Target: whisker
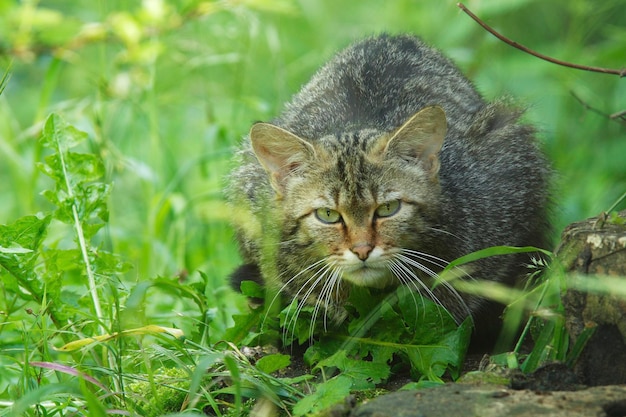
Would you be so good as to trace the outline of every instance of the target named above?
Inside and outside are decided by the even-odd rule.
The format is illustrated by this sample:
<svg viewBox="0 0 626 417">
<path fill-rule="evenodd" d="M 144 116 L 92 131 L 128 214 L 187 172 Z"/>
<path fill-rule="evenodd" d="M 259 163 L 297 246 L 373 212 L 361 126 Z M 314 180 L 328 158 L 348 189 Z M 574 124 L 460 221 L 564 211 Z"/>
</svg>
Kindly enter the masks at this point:
<svg viewBox="0 0 626 417">
<path fill-rule="evenodd" d="M 403 249 L 401 253 L 408 256 L 413 256 L 419 260 L 426 261 L 442 269 L 448 266 L 449 262 L 439 257 L 431 255 L 426 253 L 407 249 Z M 474 280 L 473 276 L 464 269 L 458 266 L 453 269 L 460 274 L 470 279 Z M 441 277 L 435 273 L 435 275 L 430 275 L 434 278 Z M 442 280 L 442 283 L 448 281 Z"/>
<path fill-rule="evenodd" d="M 318 267 L 318 266 L 326 261 L 326 258 L 323 258 L 310 265 L 306 268 L 302 270 L 287 281 L 280 287 L 270 302 L 266 310 L 266 313 L 261 324 L 261 330 L 263 329 L 266 318 L 267 320 L 267 315 L 276 301 L 280 295 L 291 283 L 302 275 L 311 270 Z M 309 278 L 306 282 L 303 288 L 313 279 L 315 275 L 313 277 Z M 301 291 L 299 289 L 298 293 Z M 287 316 L 289 312 L 288 310 Z"/>
<path fill-rule="evenodd" d="M 401 271 L 402 277 L 401 279 L 407 287 L 410 282 L 420 295 L 420 300 L 423 308 L 425 311 L 425 301 L 421 291 L 423 290 L 432 301 L 445 308 L 445 306 L 441 301 L 429 287 L 428 285 L 421 280 L 419 276 L 415 274 L 413 270 L 408 266 L 404 264 L 402 258 L 396 257 L 396 267 Z M 439 311 L 439 318 L 443 328 L 443 315 Z M 417 310 L 417 302 L 414 297 L 416 308 Z M 403 258 L 411 260 L 405 257 Z M 435 273 L 429 270 L 430 272 Z"/>
<path fill-rule="evenodd" d="M 449 262 L 442 258 L 429 254 L 425 252 L 417 251 L 403 248 L 400 253 L 407 255 L 412 255 L 422 260 L 427 261 L 438 267 L 443 268 L 447 266 Z"/>
<path fill-rule="evenodd" d="M 317 305 L 324 304 L 324 330 L 327 331 L 328 327 L 328 316 L 329 306 L 333 306 L 333 289 L 335 292 L 335 299 L 339 299 L 339 293 L 338 291 L 341 284 L 341 279 L 342 273 L 340 268 L 335 267 L 334 263 L 328 280 L 324 282 L 322 289 L 319 295 L 319 301 Z M 318 309 L 316 307 L 316 313 L 313 318 L 313 324 L 316 318 Z"/>
<path fill-rule="evenodd" d="M 320 301 L 323 300 L 323 295 L 327 286 L 329 281 L 326 277 L 330 274 L 331 278 L 332 278 L 334 272 L 334 268 L 335 262 L 328 264 L 324 266 L 323 271 L 316 280 L 315 285 L 311 286 L 307 291 L 304 296 L 304 300 L 308 299 L 315 288 L 322 282 L 322 287 L 319 293 L 315 302 L 310 324 L 310 333 L 312 337 L 314 327 L 321 305 Z M 301 303 L 303 307 L 305 305 L 305 301 Z"/>
<path fill-rule="evenodd" d="M 425 261 L 443 269 L 449 263 L 440 257 L 421 252 L 407 249 L 403 249 L 400 253 L 395 254 L 394 258 L 411 267 L 423 272 L 435 280 L 439 284 L 440 284 L 454 296 L 470 318 L 472 316 L 471 311 L 466 302 L 456 289 L 446 280 L 441 278 L 441 276 L 420 261 Z M 427 293 L 434 301 L 443 306 L 443 303 L 435 296 L 433 291 L 425 286 L 418 277 L 420 284 L 427 292 Z M 469 278 L 474 279 L 466 272 L 460 268 L 456 268 Z"/>
<path fill-rule="evenodd" d="M 433 227 L 426 227 L 426 229 L 434 232 L 447 235 L 453 237 L 458 240 L 462 242 L 468 242 L 469 240 L 468 238 L 460 236 L 447 230 L 442 229 Z"/>
<path fill-rule="evenodd" d="M 326 274 L 328 269 L 324 268 L 318 271 L 307 280 L 302 287 L 294 296 L 294 298 L 297 302 L 295 311 L 293 315 L 290 315 L 288 311 L 283 332 L 283 339 L 286 340 L 291 328 L 291 333 L 292 339 L 295 335 L 297 324 L 297 320 L 304 307 L 308 305 L 307 300 Z M 306 291 L 301 297 L 301 293 L 306 287 Z"/>
<path fill-rule="evenodd" d="M 432 270 L 425 265 L 401 253 L 397 254 L 395 254 L 395 258 L 405 262 L 409 265 L 414 267 L 425 273 L 429 276 L 433 278 L 437 278 L 437 273 Z"/>
<path fill-rule="evenodd" d="M 436 274 L 431 270 L 413 261 L 409 258 L 405 257 L 400 254 L 396 254 L 394 257 L 398 262 L 395 264 L 396 270 L 400 272 L 400 276 L 397 275 L 405 285 L 409 286 L 409 282 L 420 294 L 423 291 L 434 301 L 441 305 L 443 305 L 425 282 L 416 275 L 410 267 L 411 266 L 418 268 L 432 277 L 436 277 Z M 408 263 L 408 266 L 404 263 Z"/>
<path fill-rule="evenodd" d="M 323 325 L 324 331 L 328 330 L 330 314 L 335 299 L 340 299 L 342 268 L 337 265 L 337 261 L 329 261 L 329 257 L 325 257 L 310 264 L 282 284 L 270 302 L 260 328 L 263 328 L 269 312 L 281 294 L 290 293 L 286 290 L 300 279 L 307 278 L 302 282 L 298 282 L 295 295 L 292 290 L 292 301 L 285 312 L 286 316 L 283 326 L 283 341 L 296 337 L 297 325 L 298 318 L 307 304 L 313 306 L 309 331 L 312 338 L 316 322 L 323 312 Z M 420 310 L 425 311 L 425 303 L 424 296 L 428 296 L 431 300 L 441 306 L 446 307 L 431 285 L 427 284 L 419 275 L 432 278 L 434 282 L 450 293 L 457 301 L 470 318 L 471 311 L 465 300 L 448 280 L 442 278 L 436 271 L 445 268 L 449 262 L 444 259 L 424 252 L 408 249 L 402 249 L 391 256 L 386 263 L 387 268 L 399 281 L 403 285 L 411 290 L 410 294 L 416 309 L 416 317 Z M 472 280 L 473 278 L 462 269 L 457 269 Z M 461 319 L 455 316 L 457 322 Z"/>
<path fill-rule="evenodd" d="M 422 305 L 422 310 L 425 310 L 425 302 L 423 297 L 421 294 L 420 287 L 416 281 L 418 281 L 423 285 L 424 285 L 419 278 L 413 279 L 414 278 L 413 274 L 407 275 L 400 262 L 396 261 L 389 261 L 388 267 L 396 277 L 400 280 L 402 284 L 409 288 L 413 287 L 414 291 L 411 290 L 409 291 L 414 302 L 416 313 L 417 318 L 419 311 L 418 302 L 415 296 L 415 293 L 419 294 L 420 301 Z"/>
</svg>

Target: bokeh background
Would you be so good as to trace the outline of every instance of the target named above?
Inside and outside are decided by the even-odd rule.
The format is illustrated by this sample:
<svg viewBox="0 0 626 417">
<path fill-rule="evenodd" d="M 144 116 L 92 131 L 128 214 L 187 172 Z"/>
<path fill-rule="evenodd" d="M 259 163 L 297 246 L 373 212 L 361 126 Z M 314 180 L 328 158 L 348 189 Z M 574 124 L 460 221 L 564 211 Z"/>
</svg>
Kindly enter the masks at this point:
<svg viewBox="0 0 626 417">
<path fill-rule="evenodd" d="M 585 72 L 553 65 L 509 47 L 483 30 L 450 0 L 353 0 L 227 0 L 219 1 L 117 0 L 0 0 L 0 71 L 11 76 L 0 98 L 0 224 L 52 208 L 40 194 L 51 182 L 36 167 L 43 154 L 38 140 L 45 118 L 53 111 L 89 135 L 88 151 L 99 155 L 107 166 L 106 180 L 114 186 L 109 200 L 110 218 L 94 244 L 123 257 L 134 266 L 121 281 L 139 282 L 159 276 L 187 278 L 201 271 L 208 277 L 207 298 L 228 312 L 236 309 L 225 280 L 239 260 L 229 223 L 238 221 L 224 205 L 223 187 L 233 150 L 253 122 L 273 118 L 293 93 L 335 52 L 358 39 L 381 32 L 417 34 L 452 57 L 488 100 L 507 94 L 529 108 L 525 120 L 538 126 L 541 143 L 558 174 L 555 184 L 555 243 L 560 230 L 568 223 L 601 213 L 626 191 L 626 125 L 608 116 L 626 109 L 626 81 L 614 75 Z M 465 4 L 501 33 L 546 55 L 582 64 L 618 69 L 626 67 L 626 9 L 622 0 L 467 0 Z M 53 226 L 48 237 L 48 245 L 61 244 Z M 171 323 L 171 313 L 162 297 L 160 310 Z"/>
</svg>

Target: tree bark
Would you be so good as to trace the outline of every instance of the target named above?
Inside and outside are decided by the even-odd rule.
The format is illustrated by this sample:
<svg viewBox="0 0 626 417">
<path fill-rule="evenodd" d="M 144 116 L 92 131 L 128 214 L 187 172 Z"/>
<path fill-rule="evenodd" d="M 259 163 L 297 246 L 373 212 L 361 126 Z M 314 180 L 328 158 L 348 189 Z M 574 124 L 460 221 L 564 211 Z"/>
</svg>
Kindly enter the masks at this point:
<svg viewBox="0 0 626 417">
<path fill-rule="evenodd" d="M 617 217 L 607 219 L 603 216 L 572 224 L 565 229 L 556 256 L 565 267 L 567 290 L 563 297 L 566 319 L 566 326 L 570 336 L 570 347 L 574 346 L 579 337 L 583 337 L 585 329 L 594 329 L 593 335 L 589 339 L 577 361 L 574 368 L 588 385 L 626 384 L 626 210 L 619 213 Z"/>
</svg>

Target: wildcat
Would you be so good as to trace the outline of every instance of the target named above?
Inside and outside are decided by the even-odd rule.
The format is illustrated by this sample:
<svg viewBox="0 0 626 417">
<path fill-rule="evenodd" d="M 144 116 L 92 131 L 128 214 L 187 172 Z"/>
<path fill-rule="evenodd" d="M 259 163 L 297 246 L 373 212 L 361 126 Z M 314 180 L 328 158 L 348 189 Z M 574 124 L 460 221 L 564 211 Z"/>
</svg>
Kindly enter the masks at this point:
<svg viewBox="0 0 626 417">
<path fill-rule="evenodd" d="M 546 247 L 549 167 L 536 144 L 533 127 L 518 122 L 522 112 L 504 101 L 486 102 L 452 62 L 417 38 L 407 35 L 379 35 L 356 43 L 334 56 L 293 98 L 282 114 L 268 123 L 255 123 L 242 145 L 227 189 L 244 263 L 233 275 L 232 281 L 255 280 L 293 300 L 324 307 L 327 314 L 341 321 L 345 300 L 352 286 L 386 288 L 402 284 L 411 286 L 447 308 L 458 321 L 470 315 L 479 317 L 486 303 L 480 297 L 459 293 L 447 284 L 432 287 L 443 267 L 454 259 L 477 250 L 497 245 Z M 526 254 L 492 257 L 472 263 L 467 279 L 482 279 L 510 283 L 525 274 Z"/>
</svg>

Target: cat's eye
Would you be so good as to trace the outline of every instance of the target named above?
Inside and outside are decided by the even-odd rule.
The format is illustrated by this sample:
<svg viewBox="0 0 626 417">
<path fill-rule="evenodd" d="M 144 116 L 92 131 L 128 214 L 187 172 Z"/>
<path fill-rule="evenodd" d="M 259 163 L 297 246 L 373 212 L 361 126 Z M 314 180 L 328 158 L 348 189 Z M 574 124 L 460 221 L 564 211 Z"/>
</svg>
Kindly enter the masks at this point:
<svg viewBox="0 0 626 417">
<path fill-rule="evenodd" d="M 386 202 L 377 207 L 375 213 L 377 217 L 389 217 L 395 215 L 399 211 L 401 204 L 400 200 L 395 200 Z"/>
<path fill-rule="evenodd" d="M 329 208 L 323 207 L 325 208 L 318 208 L 315 212 L 317 219 L 324 223 L 330 224 L 337 223 L 342 220 L 341 214 L 337 211 Z"/>
</svg>

